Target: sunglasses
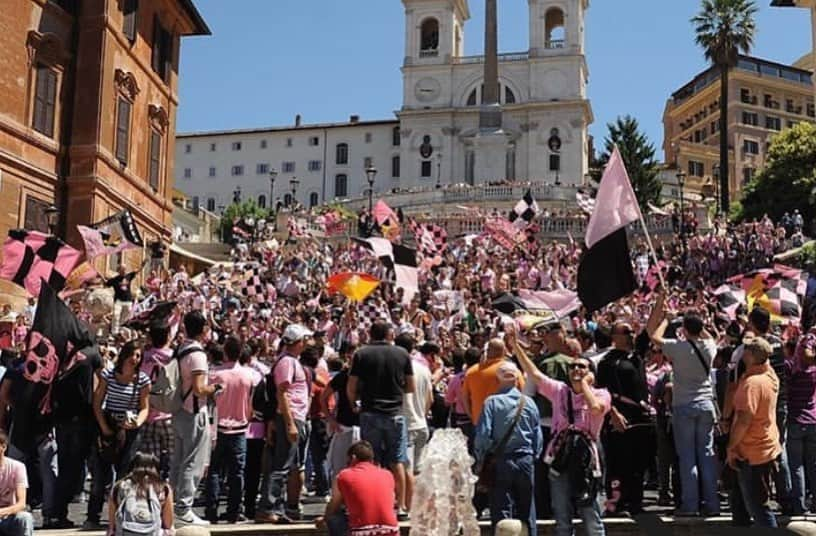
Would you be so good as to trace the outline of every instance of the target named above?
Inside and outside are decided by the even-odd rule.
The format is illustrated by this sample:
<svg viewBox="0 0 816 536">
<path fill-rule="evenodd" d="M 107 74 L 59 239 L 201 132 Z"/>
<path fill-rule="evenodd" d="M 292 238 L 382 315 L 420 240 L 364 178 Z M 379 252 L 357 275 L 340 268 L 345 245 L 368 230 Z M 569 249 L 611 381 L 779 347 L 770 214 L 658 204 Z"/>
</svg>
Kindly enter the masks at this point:
<svg viewBox="0 0 816 536">
<path fill-rule="evenodd" d="M 586 370 L 589 368 L 587 364 L 579 363 L 574 363 L 569 365 L 569 369 L 572 370 Z"/>
</svg>

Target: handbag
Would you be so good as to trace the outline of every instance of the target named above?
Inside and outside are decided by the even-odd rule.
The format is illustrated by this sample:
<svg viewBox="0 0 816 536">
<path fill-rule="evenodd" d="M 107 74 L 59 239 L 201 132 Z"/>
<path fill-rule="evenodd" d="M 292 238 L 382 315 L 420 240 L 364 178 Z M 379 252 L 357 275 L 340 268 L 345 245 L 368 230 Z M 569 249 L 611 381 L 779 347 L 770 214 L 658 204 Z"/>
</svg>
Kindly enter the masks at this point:
<svg viewBox="0 0 816 536">
<path fill-rule="evenodd" d="M 513 420 L 501 440 L 494 449 L 487 453 L 481 465 L 477 471 L 478 479 L 476 485 L 476 491 L 482 493 L 487 493 L 493 486 L 495 482 L 496 465 L 498 458 L 503 452 L 515 428 L 519 421 L 524 408 L 526 404 L 526 397 L 522 393 Z"/>
</svg>

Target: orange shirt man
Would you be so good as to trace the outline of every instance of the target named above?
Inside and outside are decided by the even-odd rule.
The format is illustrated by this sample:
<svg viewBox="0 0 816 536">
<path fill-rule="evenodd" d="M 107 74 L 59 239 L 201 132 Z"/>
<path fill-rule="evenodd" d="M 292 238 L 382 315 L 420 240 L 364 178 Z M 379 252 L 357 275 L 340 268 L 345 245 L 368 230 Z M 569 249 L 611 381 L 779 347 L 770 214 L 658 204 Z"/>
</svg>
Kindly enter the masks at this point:
<svg viewBox="0 0 816 536">
<path fill-rule="evenodd" d="M 481 362 L 470 367 L 466 372 L 462 388 L 462 398 L 463 404 L 473 424 L 477 424 L 481 415 L 483 405 L 486 399 L 497 392 L 499 388 L 499 383 L 497 374 L 500 366 L 505 360 L 507 354 L 504 342 L 500 339 L 491 339 L 488 344 L 486 358 Z M 523 378 L 519 377 L 517 388 L 522 389 L 524 385 Z"/>
</svg>

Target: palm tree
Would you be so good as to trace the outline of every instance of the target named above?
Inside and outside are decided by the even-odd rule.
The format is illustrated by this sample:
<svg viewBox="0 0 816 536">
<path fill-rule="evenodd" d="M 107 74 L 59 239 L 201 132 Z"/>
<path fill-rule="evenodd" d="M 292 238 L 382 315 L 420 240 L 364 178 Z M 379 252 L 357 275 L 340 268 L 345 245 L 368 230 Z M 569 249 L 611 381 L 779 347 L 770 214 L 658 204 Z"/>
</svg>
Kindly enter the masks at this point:
<svg viewBox="0 0 816 536">
<path fill-rule="evenodd" d="M 739 53 L 748 54 L 753 45 L 756 29 L 754 16 L 758 10 L 754 0 L 702 0 L 701 10 L 691 21 L 695 28 L 696 42 L 703 50 L 705 58 L 720 69 L 721 90 L 719 102 L 720 112 L 720 186 L 722 211 L 727 214 L 729 210 L 729 173 L 728 142 L 728 80 L 729 70 L 737 65 Z"/>
</svg>

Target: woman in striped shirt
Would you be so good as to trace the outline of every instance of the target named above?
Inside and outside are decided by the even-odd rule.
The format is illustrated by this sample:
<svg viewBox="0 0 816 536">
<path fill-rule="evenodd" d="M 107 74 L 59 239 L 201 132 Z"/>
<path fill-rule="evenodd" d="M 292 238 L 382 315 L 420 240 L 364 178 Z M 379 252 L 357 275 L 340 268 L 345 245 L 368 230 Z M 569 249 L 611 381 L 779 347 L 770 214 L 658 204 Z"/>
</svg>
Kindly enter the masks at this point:
<svg viewBox="0 0 816 536">
<path fill-rule="evenodd" d="M 104 370 L 99 376 L 99 381 L 94 393 L 93 408 L 99 428 L 99 439 L 94 460 L 93 483 L 89 500 L 86 526 L 90 528 L 98 527 L 101 511 L 111 483 L 125 473 L 133 456 L 140 428 L 146 421 L 149 411 L 149 402 L 150 380 L 146 373 L 141 371 L 142 349 L 137 341 L 129 341 L 123 345 L 117 357 L 113 368 Z"/>
</svg>

